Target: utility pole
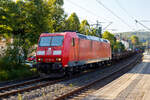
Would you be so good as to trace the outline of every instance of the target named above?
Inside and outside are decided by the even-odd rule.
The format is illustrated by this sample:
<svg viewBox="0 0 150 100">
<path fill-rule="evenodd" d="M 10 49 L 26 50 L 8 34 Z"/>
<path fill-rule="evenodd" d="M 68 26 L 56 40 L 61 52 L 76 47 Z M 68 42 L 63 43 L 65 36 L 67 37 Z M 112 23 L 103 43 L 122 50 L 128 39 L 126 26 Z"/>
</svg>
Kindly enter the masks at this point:
<svg viewBox="0 0 150 100">
<path fill-rule="evenodd" d="M 98 35 L 101 39 L 102 35 L 102 28 L 101 21 L 100 23 L 97 19 L 96 24 L 92 24 L 91 26 L 95 26 L 96 30 L 96 35 Z"/>
<path fill-rule="evenodd" d="M 101 39 L 102 35 L 102 26 L 98 20 L 97 19 L 96 29 L 96 33 Z"/>
</svg>

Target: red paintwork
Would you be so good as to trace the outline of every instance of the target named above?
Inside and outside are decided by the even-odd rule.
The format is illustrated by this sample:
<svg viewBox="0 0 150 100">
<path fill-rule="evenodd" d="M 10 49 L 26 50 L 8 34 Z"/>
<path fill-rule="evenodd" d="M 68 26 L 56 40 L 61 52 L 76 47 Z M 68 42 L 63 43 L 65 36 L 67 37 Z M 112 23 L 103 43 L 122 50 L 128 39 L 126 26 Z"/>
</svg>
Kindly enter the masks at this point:
<svg viewBox="0 0 150 100">
<path fill-rule="evenodd" d="M 76 33 L 77 32 L 65 32 L 63 33 L 56 33 L 52 34 L 46 33 L 41 34 L 40 38 L 41 37 L 46 36 L 56 36 L 56 35 L 58 36 L 63 35 L 64 37 L 63 45 L 59 47 L 50 47 L 53 53 L 53 50 L 62 50 L 62 55 L 46 55 L 40 56 L 42 55 L 36 55 L 36 59 L 41 58 L 43 58 L 43 62 L 51 62 L 56 62 L 55 58 L 62 58 L 61 64 L 62 62 L 63 67 L 66 67 L 68 64 L 68 62 L 75 61 L 84 61 L 92 59 L 109 58 L 111 58 L 111 52 L 110 43 L 94 41 L 90 40 L 80 39 L 79 38 Z M 43 51 L 47 52 L 47 51 L 49 47 L 39 47 L 38 45 L 37 51 Z M 73 48 L 72 43 L 72 38 L 75 38 L 75 45 Z M 49 61 L 47 60 L 47 61 L 44 59 L 52 59 Z M 91 48 L 91 42 L 93 46 Z M 39 62 L 38 59 L 37 62 Z"/>
</svg>

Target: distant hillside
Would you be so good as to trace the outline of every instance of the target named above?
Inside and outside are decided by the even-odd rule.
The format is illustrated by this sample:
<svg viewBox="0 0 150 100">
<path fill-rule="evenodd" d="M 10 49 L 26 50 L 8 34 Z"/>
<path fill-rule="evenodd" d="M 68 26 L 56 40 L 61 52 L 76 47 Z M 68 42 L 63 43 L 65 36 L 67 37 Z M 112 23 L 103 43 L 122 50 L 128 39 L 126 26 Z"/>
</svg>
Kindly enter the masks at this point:
<svg viewBox="0 0 150 100">
<path fill-rule="evenodd" d="M 113 34 L 118 35 L 123 38 L 129 38 L 133 35 L 134 35 L 138 36 L 140 41 L 143 42 L 144 42 L 148 40 L 150 41 L 150 32 L 124 32 L 122 33 L 115 33 Z"/>
</svg>

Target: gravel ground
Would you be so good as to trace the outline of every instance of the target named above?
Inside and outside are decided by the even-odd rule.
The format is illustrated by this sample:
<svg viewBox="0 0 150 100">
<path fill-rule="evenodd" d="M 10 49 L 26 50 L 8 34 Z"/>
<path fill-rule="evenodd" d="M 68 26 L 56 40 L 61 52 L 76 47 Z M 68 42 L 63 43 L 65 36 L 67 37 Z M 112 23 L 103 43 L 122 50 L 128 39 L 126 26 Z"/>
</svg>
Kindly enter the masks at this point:
<svg viewBox="0 0 150 100">
<path fill-rule="evenodd" d="M 101 77 L 102 77 L 107 74 L 121 67 L 121 65 L 127 64 L 126 63 L 127 61 L 131 61 L 132 57 L 130 59 L 119 61 L 121 62 L 117 64 L 109 67 L 103 68 L 105 69 L 98 70 L 95 72 L 89 73 L 88 75 L 84 75 L 80 77 L 73 79 L 61 82 L 51 85 L 37 89 L 26 92 L 24 92 L 24 93 L 9 97 L 10 98 L 6 98 L 3 100 L 16 100 L 20 98 L 23 100 L 52 100 L 60 96 L 61 95 L 65 94 L 73 90 L 85 85 L 86 84 L 91 82 Z"/>
</svg>

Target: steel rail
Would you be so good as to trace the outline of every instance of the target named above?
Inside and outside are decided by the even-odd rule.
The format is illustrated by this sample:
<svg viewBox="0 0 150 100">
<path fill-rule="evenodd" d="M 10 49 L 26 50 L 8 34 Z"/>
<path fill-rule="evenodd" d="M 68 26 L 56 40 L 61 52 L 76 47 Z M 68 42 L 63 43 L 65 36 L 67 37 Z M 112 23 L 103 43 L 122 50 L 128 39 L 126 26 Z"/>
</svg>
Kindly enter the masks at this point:
<svg viewBox="0 0 150 100">
<path fill-rule="evenodd" d="M 44 87 L 45 86 L 54 84 L 63 80 L 65 79 L 59 79 L 61 80 L 56 80 L 44 83 L 38 84 L 34 86 L 30 86 L 22 89 L 10 91 L 11 92 L 1 93 L 0 94 L 0 98 L 5 97 L 19 93 L 27 91 L 34 89 L 36 89 L 40 87 Z"/>
<path fill-rule="evenodd" d="M 52 77 L 44 77 L 42 78 L 34 79 L 27 81 L 19 83 L 18 83 L 11 85 L 3 86 L 5 87 L 0 87 L 0 91 L 6 90 L 17 87 L 25 85 L 27 85 L 38 82 L 43 81 L 47 79 L 50 79 Z"/>
<path fill-rule="evenodd" d="M 43 83 L 37 84 L 34 86 L 30 86 L 20 89 L 17 90 L 13 90 L 9 92 L 9 91 L 5 93 L 0 93 L 0 98 L 7 97 L 11 95 L 18 94 L 16 93 L 21 93 L 27 91 L 39 88 L 40 87 L 42 87 L 54 84 L 58 82 L 60 82 L 66 80 L 66 77 L 65 79 L 61 79 L 47 82 Z M 42 80 L 47 79 L 49 78 L 47 76 L 46 78 L 42 79 L 44 78 L 40 79 L 37 79 L 25 82 L 24 83 L 16 84 L 4 87 L 1 87 L 0 90 L 5 90 L 11 88 L 17 87 L 18 86 L 22 86 L 26 84 L 27 86 L 27 84 L 31 84 Z M 74 78 L 79 76 L 81 75 L 77 75 L 77 76 L 71 78 Z M 70 94 L 70 95 L 73 94 L 73 90 Z M 80 90 L 75 90 L 76 92 Z M 88 72 L 87 73 L 83 73 L 83 74 L 87 74 Z M 56 100 L 60 100 L 58 99 L 60 98 L 56 99 Z M 84 88 L 83 86 L 81 89 L 81 91 L 83 87 Z M 65 97 L 68 95 L 64 96 Z"/>
<path fill-rule="evenodd" d="M 126 68 L 126 67 L 133 66 L 136 64 L 141 57 L 141 55 L 138 56 L 138 57 L 133 60 L 133 61 L 128 63 L 121 68 L 116 71 L 114 71 L 109 74 L 104 75 L 103 77 L 92 82 L 88 83 L 88 84 L 78 88 L 70 92 L 58 97 L 58 98 L 53 99 L 55 100 L 62 100 L 67 98 L 68 97 L 78 93 L 79 92 L 86 89 L 91 86 L 98 82 L 103 80 L 113 75 L 114 74 L 115 74 L 120 71 Z"/>
</svg>

